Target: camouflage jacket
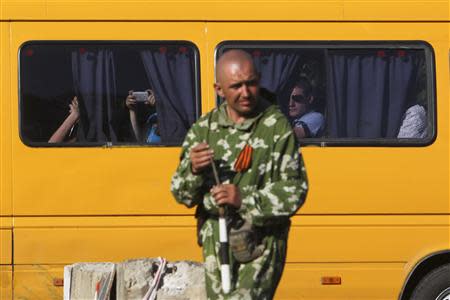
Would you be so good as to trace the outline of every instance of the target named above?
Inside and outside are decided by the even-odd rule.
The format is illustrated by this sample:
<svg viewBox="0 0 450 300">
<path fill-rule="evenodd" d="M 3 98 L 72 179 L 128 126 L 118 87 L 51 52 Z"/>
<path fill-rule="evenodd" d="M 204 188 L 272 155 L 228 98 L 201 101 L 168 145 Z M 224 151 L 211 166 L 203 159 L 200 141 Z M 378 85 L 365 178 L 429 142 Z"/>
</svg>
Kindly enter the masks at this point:
<svg viewBox="0 0 450 300">
<path fill-rule="evenodd" d="M 217 215 L 218 208 L 209 191 L 214 184 L 214 178 L 211 170 L 206 171 L 199 175 L 194 175 L 191 171 L 189 155 L 191 148 L 205 140 L 214 151 L 214 158 L 222 183 L 233 183 L 239 187 L 243 204 L 237 211 L 241 216 L 256 225 L 262 226 L 268 223 L 289 217 L 295 213 L 303 203 L 307 192 L 307 179 L 304 164 L 297 145 L 295 136 L 288 121 L 275 105 L 270 106 L 265 100 L 260 99 L 255 117 L 246 120 L 240 124 L 236 124 L 229 120 L 226 111 L 226 102 L 200 118 L 189 130 L 182 146 L 181 161 L 172 179 L 171 190 L 177 201 L 191 207 L 200 204 L 203 200 L 203 206 L 210 215 Z M 239 173 L 234 170 L 234 164 L 239 154 L 247 143 L 253 148 L 250 168 L 243 172 Z"/>
</svg>

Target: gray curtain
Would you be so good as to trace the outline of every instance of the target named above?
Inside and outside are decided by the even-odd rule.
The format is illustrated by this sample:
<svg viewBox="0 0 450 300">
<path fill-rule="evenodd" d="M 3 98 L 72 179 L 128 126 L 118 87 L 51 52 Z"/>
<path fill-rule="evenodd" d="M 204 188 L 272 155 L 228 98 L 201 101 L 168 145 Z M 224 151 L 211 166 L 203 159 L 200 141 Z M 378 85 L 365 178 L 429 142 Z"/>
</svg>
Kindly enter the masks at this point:
<svg viewBox="0 0 450 300">
<path fill-rule="evenodd" d="M 366 50 L 356 51 L 335 50 L 329 52 L 327 61 L 328 67 L 328 135 L 333 138 L 396 138 L 402 117 L 416 90 L 415 85 L 418 72 L 417 54 L 411 50 L 407 52 L 403 51 L 374 50 L 370 51 Z"/>
<path fill-rule="evenodd" d="M 258 51 L 260 50 L 256 50 L 251 53 L 253 57 L 256 68 L 261 75 L 260 85 L 273 93 L 278 95 L 283 92 L 288 85 L 290 80 L 295 79 L 294 71 L 298 68 L 298 64 L 300 55 L 291 51 L 275 51 L 265 54 Z"/>
<path fill-rule="evenodd" d="M 195 88 L 196 82 L 194 68 L 194 55 L 188 47 L 171 46 L 141 51 L 141 56 L 149 81 L 149 85 L 153 88 L 156 99 L 156 108 L 161 139 L 162 143 L 168 145 L 181 143 L 186 135 L 187 131 L 196 119 L 196 107 Z"/>
<path fill-rule="evenodd" d="M 96 142 L 100 143 L 107 142 L 117 142 L 117 137 L 113 127 L 113 114 L 116 109 L 116 81 L 113 52 L 108 49 L 89 49 L 81 48 L 72 52 L 72 68 L 75 92 L 79 99 L 80 105 L 80 127 L 78 131 L 78 141 Z"/>
</svg>

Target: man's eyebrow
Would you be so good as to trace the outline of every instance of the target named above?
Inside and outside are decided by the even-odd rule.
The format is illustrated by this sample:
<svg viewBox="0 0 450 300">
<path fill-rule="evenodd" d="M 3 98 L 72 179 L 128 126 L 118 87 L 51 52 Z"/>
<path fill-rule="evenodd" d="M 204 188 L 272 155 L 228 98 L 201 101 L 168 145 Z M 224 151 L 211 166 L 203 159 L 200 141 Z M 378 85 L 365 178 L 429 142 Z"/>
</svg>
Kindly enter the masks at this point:
<svg viewBox="0 0 450 300">
<path fill-rule="evenodd" d="M 230 88 L 233 88 L 241 86 L 245 81 L 238 81 L 240 82 L 236 82 L 229 85 Z"/>
<path fill-rule="evenodd" d="M 248 80 L 245 80 L 233 83 L 228 86 L 231 88 L 233 88 L 238 87 L 244 84 L 250 85 L 254 84 L 258 82 L 258 78 L 256 77 L 254 78 L 252 78 Z"/>
</svg>

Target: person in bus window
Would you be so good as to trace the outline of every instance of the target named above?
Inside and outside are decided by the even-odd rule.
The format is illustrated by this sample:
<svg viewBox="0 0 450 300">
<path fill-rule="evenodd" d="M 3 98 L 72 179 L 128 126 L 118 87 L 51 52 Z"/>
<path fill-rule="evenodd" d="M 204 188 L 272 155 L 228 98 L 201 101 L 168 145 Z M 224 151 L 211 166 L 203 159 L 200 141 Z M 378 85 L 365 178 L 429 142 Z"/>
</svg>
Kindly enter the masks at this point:
<svg viewBox="0 0 450 300">
<path fill-rule="evenodd" d="M 71 143 L 76 141 L 76 127 L 80 117 L 80 113 L 78 99 L 76 95 L 74 97 L 69 105 L 69 114 L 67 117 L 59 127 L 53 134 L 48 141 L 50 143 L 57 143 L 66 142 Z"/>
<path fill-rule="evenodd" d="M 141 102 L 142 98 L 136 93 L 130 90 L 125 102 L 126 106 L 128 109 L 133 133 L 136 141 L 151 144 L 157 144 L 161 143 L 161 139 L 158 127 L 157 112 L 150 112 L 150 109 L 155 107 L 156 103 L 156 99 L 152 90 L 148 89 L 146 92 L 145 98 Z"/>
<path fill-rule="evenodd" d="M 322 114 L 313 110 L 312 106 L 314 99 L 312 91 L 312 86 L 308 79 L 301 77 L 294 85 L 291 92 L 289 100 L 288 113 L 290 119 L 295 133 L 298 139 L 320 137 L 324 124 L 324 118 Z"/>
<path fill-rule="evenodd" d="M 416 104 L 409 107 L 404 114 L 402 119 L 402 123 L 399 129 L 398 138 L 425 138 L 427 135 L 427 114 L 423 105 Z"/>
</svg>

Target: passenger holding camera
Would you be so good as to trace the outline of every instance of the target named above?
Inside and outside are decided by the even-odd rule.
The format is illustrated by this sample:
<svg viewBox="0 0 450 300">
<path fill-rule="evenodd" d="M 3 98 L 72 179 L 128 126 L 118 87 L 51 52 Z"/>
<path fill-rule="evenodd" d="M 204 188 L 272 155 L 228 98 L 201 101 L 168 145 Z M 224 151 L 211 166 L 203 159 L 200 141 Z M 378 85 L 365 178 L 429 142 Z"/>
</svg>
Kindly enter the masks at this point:
<svg viewBox="0 0 450 300">
<path fill-rule="evenodd" d="M 148 113 L 144 116 L 145 122 L 140 122 L 139 115 L 146 112 L 139 110 L 144 110 L 145 106 L 148 108 L 155 107 L 156 103 L 156 99 L 152 90 L 149 89 L 143 92 L 135 92 L 131 90 L 125 101 L 126 106 L 129 111 L 130 120 L 133 132 L 135 138 L 138 142 L 142 142 L 150 144 L 158 144 L 161 142 L 161 138 L 159 132 L 156 112 L 148 114 Z"/>
</svg>

